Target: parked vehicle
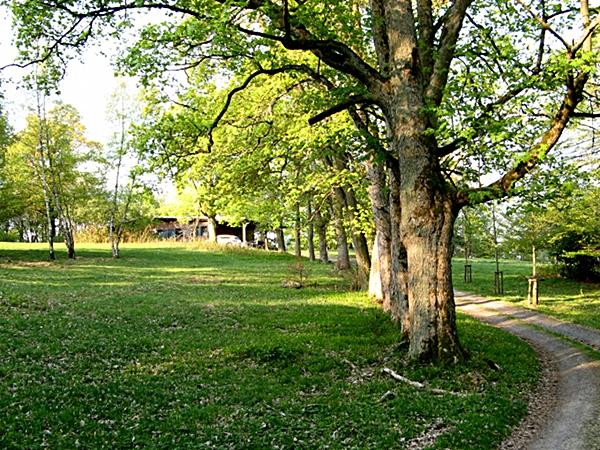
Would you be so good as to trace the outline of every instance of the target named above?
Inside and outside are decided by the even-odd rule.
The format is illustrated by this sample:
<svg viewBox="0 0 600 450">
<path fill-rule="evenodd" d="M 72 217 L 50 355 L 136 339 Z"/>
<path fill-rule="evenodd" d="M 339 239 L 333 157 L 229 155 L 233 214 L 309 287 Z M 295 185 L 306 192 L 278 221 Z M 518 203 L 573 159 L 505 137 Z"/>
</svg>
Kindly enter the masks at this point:
<svg viewBox="0 0 600 450">
<path fill-rule="evenodd" d="M 249 246 L 260 249 L 265 249 L 265 244 L 264 240 L 258 240 L 250 243 L 249 242 Z M 277 243 L 270 239 L 266 242 L 268 242 L 268 249 L 271 250 L 278 250 Z"/>
<path fill-rule="evenodd" d="M 216 240 L 217 244 L 225 245 L 238 246 L 242 246 L 242 243 L 243 244 L 241 240 L 238 236 L 232 235 L 222 234 L 224 235 L 217 235 Z"/>
</svg>

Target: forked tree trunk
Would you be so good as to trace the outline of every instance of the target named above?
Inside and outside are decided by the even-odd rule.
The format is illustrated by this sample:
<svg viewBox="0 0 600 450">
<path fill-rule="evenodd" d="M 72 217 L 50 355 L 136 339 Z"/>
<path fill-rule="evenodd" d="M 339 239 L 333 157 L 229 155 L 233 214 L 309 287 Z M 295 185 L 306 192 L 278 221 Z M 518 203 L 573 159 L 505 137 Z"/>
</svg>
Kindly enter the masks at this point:
<svg viewBox="0 0 600 450">
<path fill-rule="evenodd" d="M 455 194 L 445 180 L 439 165 L 438 146 L 430 130 L 437 128 L 435 113 L 430 110 L 444 89 L 448 72 L 444 65 L 452 60 L 452 42 L 458 35 L 468 2 L 455 2 L 451 16 L 446 20 L 453 26 L 443 30 L 449 34 L 441 38 L 446 45 L 444 55 L 436 55 L 434 74 L 422 70 L 431 68 L 426 55 L 418 43 L 412 2 L 392 2 L 387 0 L 378 4 L 385 19 L 385 36 L 379 33 L 374 41 L 379 58 L 389 69 L 389 77 L 385 83 L 385 89 L 375 88 L 385 116 L 389 149 L 397 159 L 397 164 L 390 164 L 390 184 L 393 263 L 396 267 L 393 279 L 399 293 L 405 292 L 408 300 L 408 317 L 409 355 L 420 360 L 456 361 L 465 357 L 456 333 L 454 302 L 451 277 L 451 265 L 453 226 L 459 208 L 454 205 Z M 402 278 L 406 272 L 406 285 Z M 426 56 L 422 62 L 418 56 Z"/>
<path fill-rule="evenodd" d="M 392 185 L 399 186 L 401 243 L 406 250 L 408 274 L 406 289 L 409 308 L 409 355 L 422 360 L 437 360 L 455 362 L 464 357 L 456 332 L 454 299 L 452 290 L 451 267 L 453 228 L 457 212 L 450 193 L 445 191 L 445 184 L 441 177 L 436 156 L 430 149 L 423 132 L 417 132 L 426 128 L 422 121 L 401 119 L 392 144 L 398 150 L 401 173 L 400 182 Z M 418 114 L 413 114 L 413 118 L 419 118 Z M 414 102 L 408 108 L 415 107 Z"/>
</svg>

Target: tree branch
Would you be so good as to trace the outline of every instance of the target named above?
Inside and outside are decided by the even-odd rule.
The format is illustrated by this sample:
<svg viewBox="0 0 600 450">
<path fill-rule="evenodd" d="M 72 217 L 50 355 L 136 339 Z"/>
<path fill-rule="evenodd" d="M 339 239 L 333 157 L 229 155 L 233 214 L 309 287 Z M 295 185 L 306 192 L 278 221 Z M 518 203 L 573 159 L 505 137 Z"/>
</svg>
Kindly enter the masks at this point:
<svg viewBox="0 0 600 450">
<path fill-rule="evenodd" d="M 577 76 L 572 85 L 568 86 L 564 99 L 549 128 L 542 136 L 539 142 L 530 149 L 524 157 L 514 167 L 493 183 L 481 188 L 462 191 L 457 194 L 457 203 L 458 207 L 471 206 L 507 196 L 513 185 L 536 167 L 557 143 L 571 118 L 573 117 L 575 108 L 581 100 L 584 86 L 589 76 L 588 72 L 583 72 Z"/>
<path fill-rule="evenodd" d="M 194 10 L 170 4 L 157 2 L 153 3 L 138 3 L 140 2 L 127 3 L 117 6 L 99 8 L 85 12 L 77 11 L 66 6 L 65 2 L 45 2 L 41 1 L 39 4 L 51 9 L 54 8 L 65 12 L 74 17 L 81 18 L 99 17 L 110 16 L 119 12 L 137 9 L 162 9 L 182 14 L 191 16 L 199 20 L 207 19 L 206 17 Z"/>
<path fill-rule="evenodd" d="M 463 137 L 460 137 L 445 145 L 438 148 L 437 153 L 438 158 L 442 158 L 451 154 L 458 150 L 461 146 L 467 142 L 467 139 Z"/>
<path fill-rule="evenodd" d="M 583 33 L 578 42 L 571 47 L 571 51 L 573 55 L 586 43 L 586 50 L 591 51 L 591 36 L 596 29 L 600 26 L 600 14 L 591 22 L 586 27 Z"/>
<path fill-rule="evenodd" d="M 253 9 L 257 9 L 261 6 L 269 5 L 261 12 L 271 20 L 284 35 L 280 36 L 260 32 L 240 27 L 237 28 L 248 34 L 280 42 L 287 50 L 300 50 L 309 51 L 331 67 L 353 77 L 371 90 L 379 90 L 384 79 L 378 71 L 367 63 L 353 50 L 347 45 L 341 42 L 329 39 L 315 39 L 304 24 L 295 24 L 292 18 L 285 19 L 286 14 L 283 8 L 267 0 L 257 0 L 247 2 Z"/>
<path fill-rule="evenodd" d="M 13 67 L 18 68 L 26 68 L 30 66 L 48 61 L 51 56 L 57 50 L 59 46 L 63 44 L 63 40 L 79 26 L 83 22 L 84 18 L 77 18 L 67 30 L 62 33 L 46 50 L 42 56 L 31 61 L 21 64 L 17 63 L 13 63 L 0 67 L 0 71 L 9 68 Z"/>
<path fill-rule="evenodd" d="M 586 112 L 574 112 L 572 115 L 572 117 L 579 118 L 598 118 L 600 117 L 600 113 Z"/>
<path fill-rule="evenodd" d="M 549 32 L 559 40 L 565 47 L 568 51 L 571 47 L 559 33 L 555 31 L 549 23 L 543 17 L 539 17 L 523 0 L 516 0 L 530 15 L 533 19 L 537 21 L 541 26 L 541 27 Z"/>
<path fill-rule="evenodd" d="M 241 85 L 234 88 L 228 93 L 226 101 L 224 105 L 209 128 L 208 133 L 208 141 L 209 139 L 208 151 L 210 152 L 214 144 L 213 136 L 212 133 L 228 110 L 235 95 L 247 88 L 254 79 L 261 75 L 267 75 L 271 76 L 290 71 L 312 72 L 311 68 L 305 65 L 288 65 L 277 68 L 271 69 L 265 69 L 261 68 L 249 75 Z"/>
<path fill-rule="evenodd" d="M 445 19 L 441 35 L 437 58 L 434 65 L 431 77 L 426 93 L 432 104 L 437 105 L 441 103 L 448 78 L 450 65 L 454 56 L 455 47 L 461 31 L 463 21 L 467 10 L 473 0 L 456 0 L 450 8 L 449 13 Z"/>
<path fill-rule="evenodd" d="M 385 77 L 388 74 L 390 65 L 390 47 L 387 32 L 387 27 L 385 21 L 385 9 L 382 0 L 370 0 L 372 16 L 373 40 L 378 59 L 379 69 Z"/>
<path fill-rule="evenodd" d="M 432 4 L 431 0 L 417 0 L 417 13 L 419 29 L 419 53 L 420 59 L 423 69 L 423 74 L 427 83 L 428 83 L 433 73 L 434 67 L 434 59 L 433 55 L 435 32 L 433 21 Z"/>
<path fill-rule="evenodd" d="M 360 104 L 377 104 L 374 98 L 369 96 L 359 95 L 354 95 L 349 97 L 344 101 L 314 116 L 309 119 L 308 122 L 311 126 L 335 114 L 348 109 L 353 106 Z"/>
</svg>

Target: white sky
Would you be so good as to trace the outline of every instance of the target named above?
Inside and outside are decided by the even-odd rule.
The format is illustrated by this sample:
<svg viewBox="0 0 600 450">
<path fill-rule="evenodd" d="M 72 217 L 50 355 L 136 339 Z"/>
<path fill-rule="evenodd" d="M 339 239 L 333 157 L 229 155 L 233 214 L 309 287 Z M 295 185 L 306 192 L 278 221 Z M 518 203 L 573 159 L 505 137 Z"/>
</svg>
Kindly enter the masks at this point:
<svg viewBox="0 0 600 450">
<path fill-rule="evenodd" d="M 100 54 L 98 46 L 85 49 L 80 60 L 75 60 L 69 63 L 65 77 L 59 85 L 60 94 L 55 98 L 72 105 L 80 112 L 82 124 L 86 127 L 86 138 L 106 145 L 113 132 L 111 125 L 107 119 L 107 108 L 111 96 L 123 78 L 116 78 L 109 58 Z M 3 103 L 10 122 L 16 131 L 23 129 L 27 115 L 31 113 L 35 104 L 34 94 L 29 92 L 19 84 L 28 69 L 12 67 L 0 72 L 2 83 L 0 87 L 4 95 Z M 17 50 L 12 44 L 13 36 L 10 18 L 3 7 L 0 11 L 0 68 L 15 61 Z M 176 196 L 176 189 L 170 180 L 164 180 L 154 187 L 156 192 L 165 202 L 173 201 Z M 137 87 L 135 78 L 127 78 L 125 81 L 136 97 Z M 106 52 L 105 45 L 102 50 Z"/>
<path fill-rule="evenodd" d="M 106 118 L 106 108 L 112 92 L 116 89 L 119 79 L 114 76 L 112 67 L 108 58 L 100 54 L 98 48 L 91 47 L 85 50 L 81 61 L 72 61 L 67 68 L 66 76 L 60 85 L 60 100 L 74 106 L 80 113 L 87 130 L 86 136 L 90 139 L 103 143 L 107 142 L 112 132 Z M 11 123 L 18 132 L 23 126 L 26 118 L 34 104 L 34 95 L 18 84 L 28 69 L 23 69 L 12 67 L 0 72 L 2 83 L 1 88 L 4 94 L 4 103 Z M 17 52 L 12 44 L 13 38 L 8 12 L 3 8 L 0 12 L 0 67 L 13 63 Z M 136 90 L 134 79 L 128 79 L 127 81 L 132 90 Z"/>
</svg>

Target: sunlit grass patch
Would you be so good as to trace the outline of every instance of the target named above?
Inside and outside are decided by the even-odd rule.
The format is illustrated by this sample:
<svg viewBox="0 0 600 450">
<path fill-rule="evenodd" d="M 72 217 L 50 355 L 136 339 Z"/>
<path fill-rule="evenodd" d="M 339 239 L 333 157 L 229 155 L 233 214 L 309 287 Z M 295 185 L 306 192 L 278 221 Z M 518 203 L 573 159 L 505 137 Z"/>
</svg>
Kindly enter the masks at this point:
<svg viewBox="0 0 600 450">
<path fill-rule="evenodd" d="M 533 351 L 518 339 L 459 315 L 459 333 L 471 356 L 467 363 L 454 367 L 415 364 L 406 360 L 395 325 L 364 293 L 343 291 L 344 281 L 332 276 L 330 265 L 306 262 L 310 267 L 308 288 L 284 289 L 280 282 L 287 277 L 292 257 L 258 251 L 210 251 L 183 246 L 124 245 L 121 260 L 108 260 L 109 246 L 80 247 L 76 261 L 44 263 L 44 248 L 0 245 L 0 424 L 0 448 L 125 448 L 400 448 L 435 429 L 438 448 L 494 448 L 525 411 L 522 394 L 538 376 Z M 431 387 L 459 392 L 464 396 L 441 396 L 398 383 L 382 372 L 384 366 Z M 493 371 L 485 360 L 492 360 L 502 368 Z M 381 400 L 388 390 L 394 394 Z"/>
</svg>

